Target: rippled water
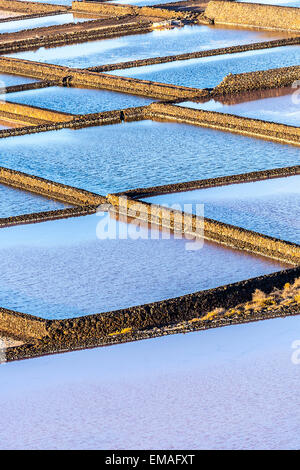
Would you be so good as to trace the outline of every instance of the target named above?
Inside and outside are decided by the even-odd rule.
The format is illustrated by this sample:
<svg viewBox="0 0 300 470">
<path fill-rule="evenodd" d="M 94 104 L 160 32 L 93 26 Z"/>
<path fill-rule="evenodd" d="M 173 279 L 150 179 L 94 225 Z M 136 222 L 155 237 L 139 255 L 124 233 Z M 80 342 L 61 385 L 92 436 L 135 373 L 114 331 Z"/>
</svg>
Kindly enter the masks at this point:
<svg viewBox="0 0 300 470">
<path fill-rule="evenodd" d="M 300 176 L 288 177 L 268 180 L 203 189 L 157 196 L 145 199 L 150 202 L 160 204 L 192 204 L 191 208 L 187 205 L 184 209 L 188 212 L 194 212 L 197 203 L 204 204 L 204 210 L 205 216 L 211 218 L 265 234 L 271 236 L 300 244 Z"/>
<path fill-rule="evenodd" d="M 77 130 L 65 129 L 57 131 L 8 138 L 0 140 L 0 164 L 6 167 L 22 171 L 103 194 L 135 188 L 227 175 L 299 164 L 299 149 L 295 146 L 285 145 L 195 126 L 175 123 L 164 123 L 149 121 L 141 121 L 120 124 L 87 128 Z"/>
<path fill-rule="evenodd" d="M 281 47 L 256 51 L 251 51 L 240 53 L 187 60 L 127 69 L 109 72 L 112 74 L 122 76 L 173 84 L 181 86 L 204 88 L 212 88 L 221 82 L 225 76 L 230 73 L 234 74 L 287 66 L 298 65 L 300 61 L 300 46 L 286 46 Z"/>
<path fill-rule="evenodd" d="M 18 85 L 27 83 L 31 83 L 39 80 L 22 76 L 18 75 L 13 75 L 2 73 L 0 73 L 0 88 L 10 86 Z M 0 98 L 6 98 L 6 95 L 1 95 L 0 93 Z"/>
<path fill-rule="evenodd" d="M 267 97 L 260 99 L 251 99 L 246 97 L 239 102 L 237 97 L 236 100 L 229 98 L 229 103 L 226 103 L 226 98 L 223 98 L 222 102 L 212 100 L 205 103 L 198 103 L 190 102 L 180 103 L 179 106 L 214 111 L 263 120 L 295 126 L 300 126 L 300 107 L 299 92 L 294 88 L 284 89 L 280 94 L 280 90 L 274 90 L 274 96 Z"/>
<path fill-rule="evenodd" d="M 36 212 L 40 212 L 44 211 L 61 209 L 67 206 L 62 203 L 25 191 L 23 191 L 0 184 L 0 218 L 4 217 L 8 217 L 25 214 Z"/>
<path fill-rule="evenodd" d="M 161 449 L 165 455 L 165 449 L 258 450 L 300 449 L 299 431 L 300 411 L 299 388 L 299 366 L 292 362 L 292 355 L 299 357 L 299 351 L 291 348 L 300 329 L 300 316 L 296 315 L 288 317 L 218 328 L 187 334 L 170 335 L 145 341 L 137 341 L 106 348 L 96 348 L 20 361 L 13 361 L 0 368 L 1 382 L 0 395 L 1 405 L 0 449 L 69 450 L 104 449 L 109 456 L 117 449 Z"/>
<path fill-rule="evenodd" d="M 89 67 L 98 65 L 159 56 L 171 55 L 195 51 L 217 48 L 232 45 L 270 40 L 285 36 L 285 33 L 215 27 L 202 25 L 196 25 L 168 30 L 156 30 L 149 33 L 125 36 L 117 38 L 94 41 L 90 41 L 87 48 L 87 43 L 50 48 L 43 48 L 33 51 L 28 51 L 11 54 L 13 57 L 79 68 Z M 277 57 L 277 65 L 279 60 L 285 60 L 281 53 L 280 59 Z M 296 53 L 294 48 L 290 55 L 292 56 Z M 285 62 L 289 63 L 290 59 L 286 58 Z M 287 54 L 288 49 L 284 49 Z"/>
<path fill-rule="evenodd" d="M 6 33 L 15 32 L 28 29 L 58 25 L 70 23 L 75 23 L 87 21 L 92 18 L 79 18 L 70 14 L 63 14 L 61 15 L 54 15 L 28 19 L 0 23 L 0 33 Z"/>
<path fill-rule="evenodd" d="M 56 87 L 40 89 L 14 93 L 6 95 L 6 100 L 19 103 L 75 114 L 93 113 L 137 106 L 149 105 L 153 100 L 137 96 L 104 90 Z"/>
<path fill-rule="evenodd" d="M 98 215 L 3 229 L 0 232 L 0 253 L 1 261 L 0 284 L 0 306 L 48 318 L 60 318 L 76 316 L 118 309 L 174 297 L 185 294 L 280 270 L 287 266 L 277 262 L 207 242 L 199 250 L 187 251 L 186 241 L 172 238 L 152 240 L 145 228 L 129 233 L 129 239 L 97 239 L 96 235 L 97 225 L 104 222 Z M 125 229 L 127 224 L 111 220 L 107 234 L 113 237 L 115 223 L 117 231 Z M 149 239 L 133 238 L 137 233 L 142 234 Z M 98 233 L 105 233 L 99 227 Z"/>
</svg>

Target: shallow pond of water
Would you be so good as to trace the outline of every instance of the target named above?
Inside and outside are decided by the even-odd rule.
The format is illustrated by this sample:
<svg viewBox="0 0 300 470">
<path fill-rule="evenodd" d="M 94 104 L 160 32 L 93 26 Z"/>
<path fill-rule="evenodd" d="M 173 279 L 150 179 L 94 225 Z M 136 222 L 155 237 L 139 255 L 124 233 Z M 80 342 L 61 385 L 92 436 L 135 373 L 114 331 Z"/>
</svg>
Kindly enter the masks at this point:
<svg viewBox="0 0 300 470">
<path fill-rule="evenodd" d="M 69 129 L 8 138 L 0 140 L 0 164 L 6 167 L 74 186 L 102 194 L 143 187 L 249 172 L 299 164 L 299 147 L 281 144 L 210 129 L 178 123 L 147 121 L 140 121 L 104 126 L 99 126 L 74 130 Z"/>
<path fill-rule="evenodd" d="M 105 90 L 57 87 L 50 87 L 41 89 L 12 93 L 6 96 L 7 101 L 15 102 L 43 108 L 47 108 L 68 113 L 77 114 L 83 114 L 122 109 L 129 107 L 141 106 L 150 104 L 153 100 L 137 96 L 124 93 L 119 93 Z"/>
<path fill-rule="evenodd" d="M 0 73 L 0 89 L 4 87 L 12 86 L 29 83 L 35 82 L 39 80 L 19 75 L 15 75 L 3 73 Z M 6 96 L 5 94 L 0 94 L 0 98 L 2 99 L 6 99 L 7 94 Z"/>
<path fill-rule="evenodd" d="M 300 126 L 300 109 L 299 88 L 285 88 L 267 92 L 269 96 L 255 99 L 255 94 L 243 95 L 243 97 L 225 98 L 227 97 L 220 98 L 220 101 L 211 100 L 204 103 L 185 102 L 179 104 L 179 106 L 231 114 L 246 117 L 252 118 L 294 126 Z"/>
<path fill-rule="evenodd" d="M 0 218 L 9 217 L 19 215 L 45 211 L 62 209 L 67 206 L 65 204 L 37 195 L 1 184 L 0 185 Z"/>
<path fill-rule="evenodd" d="M 196 204 L 204 204 L 204 216 L 220 221 L 235 225 L 267 235 L 300 244 L 300 175 L 289 177 L 216 187 L 156 196 L 144 199 L 148 202 L 158 204 L 178 204 L 188 212 L 195 212 Z"/>
<path fill-rule="evenodd" d="M 28 51 L 10 54 L 14 57 L 72 67 L 83 68 L 118 62 L 184 53 L 221 47 L 269 40 L 281 37 L 286 37 L 286 33 L 239 29 L 232 29 L 200 25 L 193 25 L 180 28 L 153 31 L 149 33 L 123 36 L 118 38 L 93 41 L 86 43 L 63 46 L 52 48 L 43 48 L 33 51 Z M 279 60 L 284 60 L 281 52 Z M 288 63 L 291 58 L 284 61 Z M 291 54 L 295 54 L 295 48 Z M 288 49 L 284 49 L 287 54 Z"/>
<path fill-rule="evenodd" d="M 0 253 L 1 259 L 0 286 L 0 306 L 47 318 L 63 318 L 114 310 L 174 297 L 201 290 L 280 270 L 287 266 L 268 259 L 231 249 L 206 241 L 195 250 L 187 250 L 186 239 L 176 239 L 171 235 L 166 239 L 152 239 L 146 228 L 133 226 L 111 219 L 107 214 L 102 217 L 95 215 L 4 229 L 0 231 Z M 127 235 L 127 239 L 117 236 L 120 232 Z"/>
<path fill-rule="evenodd" d="M 78 17 L 70 13 L 71 14 L 52 15 L 35 18 L 24 19 L 15 21 L 0 23 L 0 34 L 6 33 L 10 33 L 19 31 L 29 29 L 59 25 L 71 23 L 83 22 L 93 18 L 87 18 Z"/>
<path fill-rule="evenodd" d="M 194 59 L 166 63 L 113 71 L 108 73 L 116 75 L 166 83 L 182 86 L 201 88 L 212 88 L 219 84 L 228 73 L 235 74 L 288 66 L 298 65 L 300 60 L 300 46 L 286 46 L 282 47 L 253 51 Z"/>
</svg>

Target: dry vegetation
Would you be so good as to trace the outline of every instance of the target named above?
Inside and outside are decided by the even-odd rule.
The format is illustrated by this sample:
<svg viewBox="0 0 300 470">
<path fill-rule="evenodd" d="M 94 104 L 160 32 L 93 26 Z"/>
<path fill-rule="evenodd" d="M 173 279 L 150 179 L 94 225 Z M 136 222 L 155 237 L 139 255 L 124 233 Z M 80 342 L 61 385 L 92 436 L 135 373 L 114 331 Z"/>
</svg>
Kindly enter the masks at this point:
<svg viewBox="0 0 300 470">
<path fill-rule="evenodd" d="M 291 307 L 295 310 L 300 309 L 300 277 L 294 281 L 294 284 L 286 283 L 283 289 L 275 289 L 268 295 L 260 290 L 256 289 L 252 296 L 252 300 L 246 303 L 240 304 L 233 308 L 226 310 L 223 308 L 217 308 L 209 312 L 201 318 L 194 318 L 188 322 L 191 323 L 202 321 L 213 320 L 221 318 L 241 316 L 246 317 L 264 313 L 272 313 L 272 311 L 282 310 L 286 310 Z"/>
</svg>

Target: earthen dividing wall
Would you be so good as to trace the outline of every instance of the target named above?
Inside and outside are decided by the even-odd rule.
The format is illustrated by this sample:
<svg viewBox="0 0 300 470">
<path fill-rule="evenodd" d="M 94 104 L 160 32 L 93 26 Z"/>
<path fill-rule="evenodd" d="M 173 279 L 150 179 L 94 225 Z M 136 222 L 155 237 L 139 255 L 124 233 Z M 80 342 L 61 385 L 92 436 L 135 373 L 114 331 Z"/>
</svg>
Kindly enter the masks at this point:
<svg viewBox="0 0 300 470">
<path fill-rule="evenodd" d="M 212 95 L 231 94 L 260 89 L 267 89 L 291 86 L 295 83 L 296 89 L 299 85 L 300 81 L 300 66 L 289 66 L 291 67 L 286 67 L 238 74 L 230 74 L 225 77 L 220 84 L 213 89 Z"/>
<path fill-rule="evenodd" d="M 51 221 L 63 219 L 64 220 L 69 218 L 80 217 L 97 213 L 97 206 L 86 206 L 88 205 L 71 208 L 67 208 L 59 210 L 47 211 L 27 214 L 19 215 L 11 217 L 4 218 L 0 218 L 0 229 L 20 225 L 24 225 L 42 223 L 47 221 Z"/>
<path fill-rule="evenodd" d="M 0 0 L 0 9 L 12 11 L 22 12 L 30 14 L 31 13 L 51 13 L 57 11 L 65 11 L 71 8 L 66 6 L 60 5 L 56 5 L 44 3 L 32 2 L 13 0 Z"/>
<path fill-rule="evenodd" d="M 213 20 L 215 24 L 237 25 L 241 26 L 265 28 L 268 29 L 276 29 L 296 31 L 300 31 L 300 12 L 299 8 L 294 8 L 279 6 L 267 5 L 256 3 L 243 3 L 232 1 L 233 2 L 226 1 L 214 0 L 209 2 L 205 10 L 205 16 Z"/>
<path fill-rule="evenodd" d="M 70 121 L 73 117 L 73 115 L 61 112 L 52 111 L 48 109 L 44 109 L 7 101 L 0 101 L 0 113 L 11 113 L 12 115 L 16 115 L 16 119 L 20 116 L 20 119 L 28 117 L 47 122 L 59 122 Z"/>
<path fill-rule="evenodd" d="M 92 13 L 103 14 L 113 16 L 119 16 L 132 15 L 139 16 L 164 18 L 169 19 L 180 18 L 184 18 L 187 16 L 187 12 L 182 12 L 170 10 L 165 9 L 157 7 L 142 7 L 130 5 L 121 5 L 112 3 L 100 2 L 83 2 L 73 1 L 72 6 L 72 11 L 78 11 Z M 198 16 L 200 17 L 200 13 Z"/>
<path fill-rule="evenodd" d="M 47 331 L 47 321 L 34 317 L 30 315 L 26 315 L 6 309 L 0 308 L 0 331 L 6 333 L 11 334 L 15 337 L 25 338 L 23 339 L 41 338 L 48 334 Z"/>
</svg>

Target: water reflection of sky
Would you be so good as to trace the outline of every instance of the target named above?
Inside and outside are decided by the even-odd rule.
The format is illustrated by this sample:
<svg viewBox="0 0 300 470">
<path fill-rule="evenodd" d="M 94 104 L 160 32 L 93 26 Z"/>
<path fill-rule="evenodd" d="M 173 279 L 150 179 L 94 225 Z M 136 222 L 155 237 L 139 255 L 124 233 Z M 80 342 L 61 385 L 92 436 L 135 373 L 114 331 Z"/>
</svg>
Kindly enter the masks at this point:
<svg viewBox="0 0 300 470">
<path fill-rule="evenodd" d="M 48 318 L 63 318 L 118 309 L 174 297 L 279 270 L 286 266 L 277 262 L 205 241 L 201 249 L 190 251 L 186 250 L 186 239 L 176 239 L 171 235 L 169 239 L 134 238 L 122 239 L 96 239 L 96 231 L 100 218 L 95 215 L 85 217 L 0 229 L 0 253 L 1 261 L 0 284 L 0 306 Z"/>
<path fill-rule="evenodd" d="M 228 46 L 270 40 L 285 37 L 287 33 L 214 27 L 202 25 L 194 25 L 164 30 L 156 30 L 149 33 L 134 35 L 129 35 L 117 38 L 94 41 L 86 43 L 70 45 L 52 48 L 43 48 L 33 51 L 25 51 L 12 54 L 13 57 L 73 67 L 81 68 L 144 58 L 171 55 Z"/>
</svg>

